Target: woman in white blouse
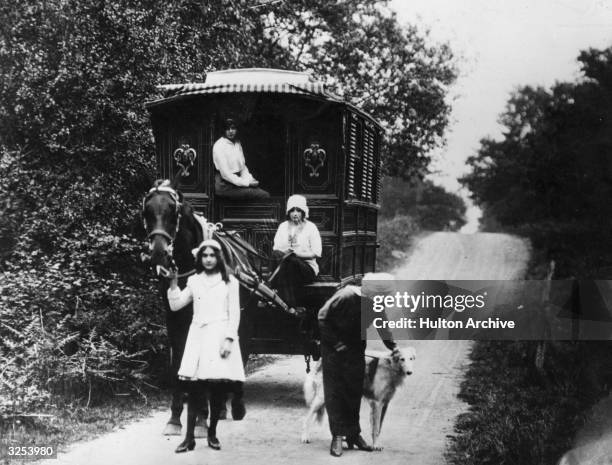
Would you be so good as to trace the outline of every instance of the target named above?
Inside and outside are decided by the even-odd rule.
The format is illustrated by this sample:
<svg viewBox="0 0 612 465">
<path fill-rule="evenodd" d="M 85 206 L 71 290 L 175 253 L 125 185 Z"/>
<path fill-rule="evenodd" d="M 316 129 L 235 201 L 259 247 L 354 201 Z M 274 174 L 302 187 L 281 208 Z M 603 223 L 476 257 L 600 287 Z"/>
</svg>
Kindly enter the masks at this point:
<svg viewBox="0 0 612 465">
<path fill-rule="evenodd" d="M 232 118 L 227 118 L 224 122 L 224 136 L 220 137 L 215 143 L 213 147 L 213 162 L 218 172 L 215 177 L 215 191 L 217 196 L 236 199 L 265 199 L 270 197 L 269 193 L 259 187 L 259 182 L 251 174 L 246 166 L 245 159 L 241 144 L 237 137 L 237 126 L 235 122 Z"/>
<path fill-rule="evenodd" d="M 210 421 L 208 429 L 208 446 L 214 449 L 220 449 L 220 443 L 216 436 L 217 423 L 228 392 L 234 392 L 234 399 L 232 403 L 232 413 L 235 420 L 244 417 L 244 406 L 241 397 L 237 400 L 235 395 L 242 393 L 242 386 L 245 376 L 238 338 L 238 328 L 240 319 L 239 284 L 233 276 L 229 275 L 221 253 L 221 245 L 215 240 L 209 239 L 204 241 L 192 252 L 195 258 L 196 274 L 189 277 L 185 289 L 180 290 L 176 278 L 172 279 L 167 293 L 170 309 L 175 312 L 193 301 L 193 318 L 190 326 L 178 375 L 180 380 L 185 383 L 185 390 L 189 393 L 188 402 L 187 429 L 185 439 L 176 449 L 177 454 L 195 448 L 194 432 L 197 406 L 202 404 L 202 397 L 207 389 L 210 393 Z"/>
<path fill-rule="evenodd" d="M 316 259 L 321 257 L 322 249 L 321 237 L 316 225 L 308 220 L 309 212 L 306 199 L 300 195 L 294 195 L 288 198 L 286 211 L 288 219 L 279 225 L 274 239 L 273 254 L 280 262 L 280 268 L 276 273 L 271 283 L 278 291 L 281 297 L 289 306 L 294 307 L 300 304 L 303 293 L 303 286 L 314 281 L 319 272 L 319 268 Z"/>
</svg>

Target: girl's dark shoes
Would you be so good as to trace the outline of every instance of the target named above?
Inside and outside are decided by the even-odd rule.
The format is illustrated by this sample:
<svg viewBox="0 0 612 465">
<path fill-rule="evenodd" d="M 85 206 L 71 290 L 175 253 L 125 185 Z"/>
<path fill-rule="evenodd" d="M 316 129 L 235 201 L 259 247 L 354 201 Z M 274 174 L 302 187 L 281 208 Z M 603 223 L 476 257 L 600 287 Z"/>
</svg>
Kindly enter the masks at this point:
<svg viewBox="0 0 612 465">
<path fill-rule="evenodd" d="M 208 439 L 208 446 L 213 449 L 215 450 L 219 450 L 221 449 L 221 445 L 218 439 L 214 436 L 213 437 L 209 436 Z"/>
<path fill-rule="evenodd" d="M 373 447 L 366 442 L 360 434 L 356 436 L 349 438 L 347 438 L 347 444 L 349 449 L 353 449 L 353 447 L 357 446 L 357 449 L 364 451 L 369 451 L 369 452 L 373 451 Z"/>
<path fill-rule="evenodd" d="M 196 444 L 194 439 L 186 439 L 175 449 L 175 453 L 181 453 L 193 450 L 194 449 Z"/>
</svg>

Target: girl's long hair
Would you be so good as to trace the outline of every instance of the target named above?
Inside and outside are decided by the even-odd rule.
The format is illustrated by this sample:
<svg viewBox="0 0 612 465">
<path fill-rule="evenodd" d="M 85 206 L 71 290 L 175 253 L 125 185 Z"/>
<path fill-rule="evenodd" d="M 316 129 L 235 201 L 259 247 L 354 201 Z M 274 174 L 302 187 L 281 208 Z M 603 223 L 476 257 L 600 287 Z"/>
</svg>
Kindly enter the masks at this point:
<svg viewBox="0 0 612 465">
<path fill-rule="evenodd" d="M 213 271 L 217 271 L 221 273 L 222 280 L 227 283 L 229 282 L 229 272 L 221 251 L 213 247 L 206 246 L 208 247 L 202 247 L 198 252 L 196 256 L 195 263 L 195 267 L 196 273 L 200 273 L 206 270 L 205 269 L 202 263 L 202 255 L 205 250 L 210 248 L 214 253 L 217 260 L 217 264 L 215 269 Z"/>
</svg>

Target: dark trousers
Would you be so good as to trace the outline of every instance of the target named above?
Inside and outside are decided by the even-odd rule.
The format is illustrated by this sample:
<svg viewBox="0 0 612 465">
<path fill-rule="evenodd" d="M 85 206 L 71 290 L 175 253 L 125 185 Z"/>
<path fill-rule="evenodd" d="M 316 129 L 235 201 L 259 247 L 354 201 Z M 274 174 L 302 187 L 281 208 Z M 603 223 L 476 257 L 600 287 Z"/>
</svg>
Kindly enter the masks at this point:
<svg viewBox="0 0 612 465">
<path fill-rule="evenodd" d="M 303 302 L 304 292 L 303 286 L 312 282 L 316 279 L 316 274 L 310 265 L 302 259 L 292 254 L 282 261 L 279 270 L 271 284 L 277 289 L 280 296 L 288 305 L 294 307 Z M 276 267 L 286 253 L 277 250 L 273 252 L 273 259 Z"/>
<path fill-rule="evenodd" d="M 360 434 L 359 416 L 364 379 L 365 366 L 363 345 L 351 346 L 346 351 L 338 352 L 332 347 L 322 343 L 321 351 L 323 370 L 323 382 L 326 408 L 328 414 L 330 429 L 332 436 L 341 436 L 352 437 Z"/>
</svg>

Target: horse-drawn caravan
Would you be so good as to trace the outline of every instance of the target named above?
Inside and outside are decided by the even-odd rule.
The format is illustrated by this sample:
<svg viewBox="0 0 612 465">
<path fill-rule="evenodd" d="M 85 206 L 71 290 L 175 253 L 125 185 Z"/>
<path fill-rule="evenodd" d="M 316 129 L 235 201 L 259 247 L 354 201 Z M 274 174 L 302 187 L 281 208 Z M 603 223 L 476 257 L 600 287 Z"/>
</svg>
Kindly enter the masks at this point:
<svg viewBox="0 0 612 465">
<path fill-rule="evenodd" d="M 148 103 L 156 145 L 159 178 L 172 179 L 179 168 L 189 167 L 180 180 L 176 197 L 167 193 L 165 203 L 176 202 L 175 219 L 168 217 L 169 227 L 147 225 L 153 248 L 173 253 L 180 273 L 188 271 L 192 264 L 180 265 L 193 259 L 187 253 L 181 258 L 178 243 L 183 234 L 198 236 L 180 229 L 192 227 L 191 210 L 184 211 L 187 200 L 194 211 L 218 226 L 215 234 L 236 252 L 235 257 L 246 273 L 241 281 L 245 288 L 240 302 L 244 307 L 241 320 L 241 335 L 247 353 L 315 354 L 317 334 L 316 315 L 323 302 L 339 287 L 359 280 L 367 272 L 375 270 L 377 217 L 380 194 L 380 152 L 382 129 L 376 121 L 358 109 L 326 91 L 324 86 L 305 73 L 266 69 L 214 71 L 208 74 L 204 83 L 159 86 L 165 97 Z M 306 310 L 292 314 L 274 305 L 261 305 L 262 292 L 254 292 L 258 282 L 264 284 L 273 270 L 266 258 L 271 256 L 274 233 L 285 218 L 287 198 L 294 194 L 300 194 L 307 198 L 310 211 L 309 220 L 315 223 L 322 237 L 322 256 L 319 260 L 320 272 L 316 282 L 307 286 L 306 298 L 299 304 Z M 253 199 L 224 198 L 215 192 L 215 168 L 212 151 L 214 142 L 223 134 L 222 123 L 228 117 L 234 118 L 239 128 L 239 135 L 249 170 L 270 197 Z M 168 259 L 153 253 L 153 263 L 169 265 Z M 154 229 L 166 230 L 156 235 Z M 191 243 L 202 238 L 191 237 Z"/>
</svg>

